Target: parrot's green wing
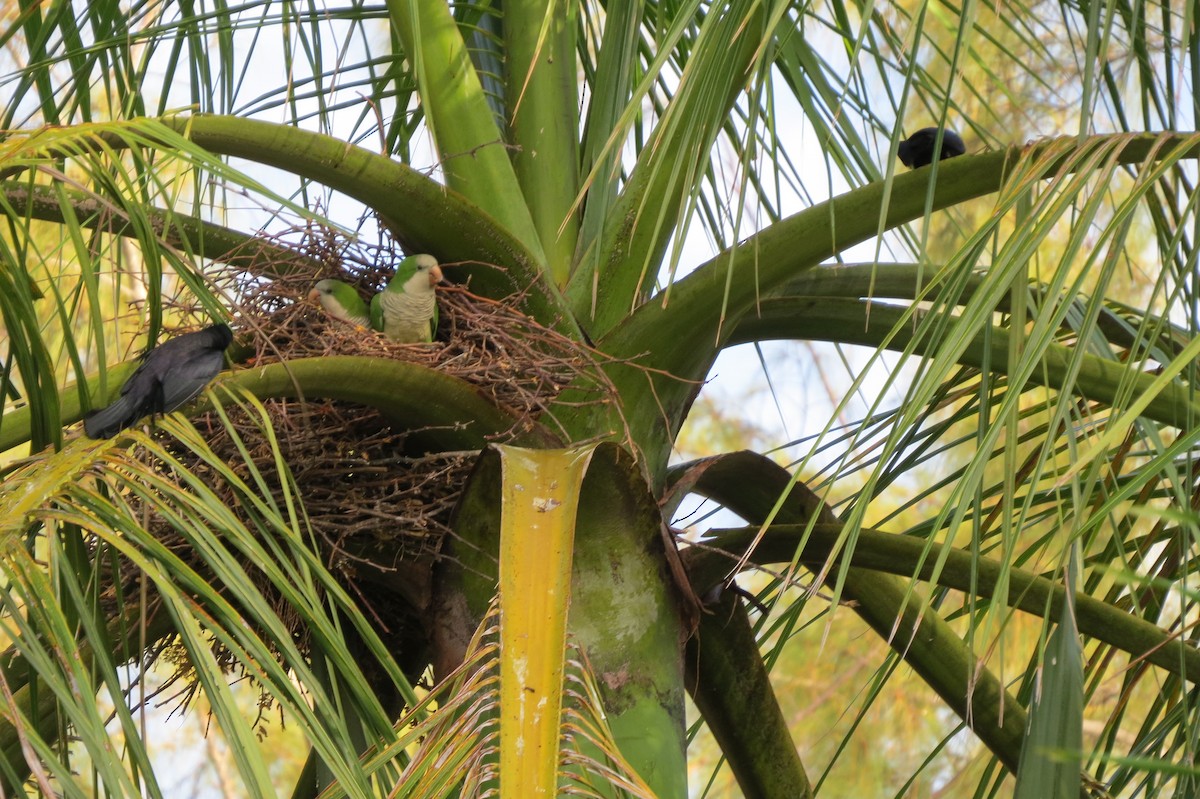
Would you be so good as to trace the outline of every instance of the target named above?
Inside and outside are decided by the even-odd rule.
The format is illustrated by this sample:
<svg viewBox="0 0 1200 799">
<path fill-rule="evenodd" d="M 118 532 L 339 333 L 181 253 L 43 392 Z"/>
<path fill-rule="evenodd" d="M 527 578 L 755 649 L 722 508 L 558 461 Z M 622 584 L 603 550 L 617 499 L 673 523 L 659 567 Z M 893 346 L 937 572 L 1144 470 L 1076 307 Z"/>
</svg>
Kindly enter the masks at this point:
<svg viewBox="0 0 1200 799">
<path fill-rule="evenodd" d="M 372 329 L 378 332 L 382 332 L 384 328 L 384 316 L 381 299 L 383 293 L 377 293 L 371 298 L 370 309 L 370 321 Z"/>
</svg>

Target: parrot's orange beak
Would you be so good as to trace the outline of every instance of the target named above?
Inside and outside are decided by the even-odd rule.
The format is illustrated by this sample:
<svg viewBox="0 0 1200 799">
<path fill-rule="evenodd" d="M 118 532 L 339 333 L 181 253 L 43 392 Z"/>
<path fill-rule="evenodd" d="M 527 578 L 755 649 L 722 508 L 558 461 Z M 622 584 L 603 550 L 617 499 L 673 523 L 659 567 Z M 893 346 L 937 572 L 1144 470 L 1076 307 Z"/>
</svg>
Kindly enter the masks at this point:
<svg viewBox="0 0 1200 799">
<path fill-rule="evenodd" d="M 315 288 L 308 293 L 307 298 L 311 301 L 317 302 L 320 296 L 320 292 Z"/>
<path fill-rule="evenodd" d="M 430 286 L 432 287 L 443 280 L 443 274 L 440 266 L 434 265 L 436 266 L 431 267 L 429 271 Z"/>
</svg>

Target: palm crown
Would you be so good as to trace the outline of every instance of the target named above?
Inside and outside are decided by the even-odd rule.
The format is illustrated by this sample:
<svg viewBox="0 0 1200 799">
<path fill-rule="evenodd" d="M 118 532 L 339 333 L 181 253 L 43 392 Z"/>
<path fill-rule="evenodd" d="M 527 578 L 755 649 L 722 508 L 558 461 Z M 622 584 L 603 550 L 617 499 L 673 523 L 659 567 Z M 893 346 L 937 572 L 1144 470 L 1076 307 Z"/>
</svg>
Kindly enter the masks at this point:
<svg viewBox="0 0 1200 799">
<path fill-rule="evenodd" d="M 8 24 L 4 116 L 4 389 L 6 630 L 0 782 L 62 793 L 164 793 L 138 714 L 122 701 L 112 716 L 126 746 L 113 748 L 96 692 L 124 697 L 123 665 L 173 661 L 205 698 L 249 794 L 458 795 L 496 787 L 515 797 L 566 787 L 595 795 L 687 796 L 686 691 L 746 796 L 808 796 L 816 783 L 805 724 L 788 724 L 787 642 L 818 617 L 814 651 L 857 628 L 873 631 L 859 719 L 895 682 L 899 659 L 950 714 L 912 740 L 912 768 L 889 789 L 900 792 L 964 725 L 986 755 L 966 772 L 978 790 L 1018 774 L 1015 790 L 1033 796 L 1078 794 L 1082 783 L 1118 792 L 1192 793 L 1190 726 L 1200 658 L 1192 642 L 1190 570 L 1195 550 L 1195 201 L 1196 111 L 1174 97 L 1196 89 L 1194 20 L 1173 6 L 1061 2 L 1050 24 L 1042 6 L 633 3 L 397 1 L 336 6 L 71 3 L 23 7 Z M 855 344 L 805 440 L 681 459 L 685 423 L 704 424 L 706 379 L 723 351 L 747 343 L 776 371 L 768 341 L 831 342 L 802 351 L 817 366 Z M 96 444 L 70 426 L 118 391 L 145 343 L 210 318 L 233 324 L 232 371 L 183 414 Z M 407 254 L 457 264 L 439 300 L 443 334 L 431 347 L 405 347 L 330 322 L 302 299 L 322 279 L 380 291 Z M 303 732 L 306 766 L 280 789 L 229 684 L 241 672 Z M 908 171 L 896 168 L 903 128 L 956 127 L 968 154 Z M 708 531 L 701 545 L 680 545 L 669 525 L 689 497 L 708 498 L 749 526 Z M 898 737 L 867 722 L 839 737 L 828 773 L 850 785 L 849 745 Z M 745 610 L 732 579 L 761 567 L 763 610 Z M 797 662 L 818 670 L 831 684 L 837 658 L 804 652 Z M 1070 135 L 1019 142 L 1044 117 Z M 427 700 L 410 687 L 429 665 L 440 688 Z M 766 451 L 779 445 L 798 458 L 784 469 Z"/>
</svg>

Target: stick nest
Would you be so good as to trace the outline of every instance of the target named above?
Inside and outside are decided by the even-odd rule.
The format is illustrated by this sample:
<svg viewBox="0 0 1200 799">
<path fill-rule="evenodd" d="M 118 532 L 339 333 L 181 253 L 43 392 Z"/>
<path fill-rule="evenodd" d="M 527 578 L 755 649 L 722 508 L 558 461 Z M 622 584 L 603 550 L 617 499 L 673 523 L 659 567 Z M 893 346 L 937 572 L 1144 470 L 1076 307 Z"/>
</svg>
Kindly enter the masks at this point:
<svg viewBox="0 0 1200 799">
<path fill-rule="evenodd" d="M 464 287 L 443 283 L 438 290 L 439 321 L 436 339 L 432 344 L 397 344 L 379 333 L 330 317 L 306 296 L 318 279 L 335 278 L 354 286 L 366 302 L 386 285 L 404 255 L 396 251 L 349 242 L 326 233 L 307 234 L 300 249 L 319 269 L 314 273 L 297 272 L 293 264 L 281 264 L 278 272 L 268 268 L 239 305 L 236 324 L 239 340 L 251 335 L 256 365 L 309 357 L 353 355 L 389 358 L 421 365 L 473 384 L 480 394 L 513 416 L 513 428 L 492 440 L 507 441 L 539 422 L 566 438 L 548 407 L 568 383 L 586 389 L 601 403 L 611 397 L 611 386 L 588 349 L 520 312 L 520 295 L 499 302 L 474 295 Z M 281 448 L 303 498 L 307 515 L 332 552 L 346 554 L 348 541 L 374 540 L 394 554 L 415 555 L 435 550 L 448 528 L 449 515 L 474 458 L 460 453 L 414 454 L 407 445 L 416 430 L 395 430 L 375 408 L 317 398 L 308 401 L 272 400 L 265 403 Z M 254 430 L 258 422 L 234 413 L 236 433 L 253 448 L 257 468 L 272 473 L 276 456 L 266 438 Z M 212 449 L 233 459 L 238 457 L 237 442 L 215 423 Z"/>
<path fill-rule="evenodd" d="M 379 584 L 420 583 L 420 579 L 396 580 L 393 575 L 423 563 L 425 571 L 450 529 L 451 515 L 475 459 L 476 452 L 420 452 L 411 446 L 419 430 L 395 429 L 375 408 L 314 397 L 305 400 L 268 400 L 263 402 L 276 443 L 272 444 L 257 409 L 224 402 L 225 423 L 215 411 L 194 420 L 211 450 L 252 486 L 256 470 L 282 503 L 275 446 L 289 469 L 294 495 L 303 498 L 305 516 L 331 570 L 377 621 L 381 634 L 410 635 L 412 625 L 395 617 L 397 600 L 419 609 L 424 598 L 419 587 L 410 596 L 380 595 Z M 238 344 L 250 343 L 253 365 L 332 355 L 355 355 L 394 359 L 415 363 L 464 380 L 514 418 L 512 429 L 491 439 L 503 443 L 538 423 L 567 439 L 548 408 L 566 385 L 583 389 L 593 402 L 608 402 L 614 392 L 591 350 L 522 314 L 519 295 L 497 301 L 475 296 L 465 287 L 444 283 L 438 288 L 439 327 L 432 344 L 396 344 L 383 335 L 328 316 L 307 294 L 320 278 L 337 278 L 355 287 L 365 301 L 385 286 L 404 256 L 393 249 L 363 245 L 322 232 L 308 233 L 296 249 L 304 258 L 266 266 L 248 288 L 244 271 L 226 282 L 243 292 L 232 322 Z M 232 508 L 240 507 L 234 489 L 216 475 L 206 461 L 179 444 L 172 451 Z M 160 538 L 170 540 L 173 531 L 160 519 Z M 252 569 L 268 598 L 277 593 Z M 276 595 L 275 605 L 286 621 L 284 600 Z M 293 634 L 302 639 L 308 631 L 295 624 Z"/>
</svg>

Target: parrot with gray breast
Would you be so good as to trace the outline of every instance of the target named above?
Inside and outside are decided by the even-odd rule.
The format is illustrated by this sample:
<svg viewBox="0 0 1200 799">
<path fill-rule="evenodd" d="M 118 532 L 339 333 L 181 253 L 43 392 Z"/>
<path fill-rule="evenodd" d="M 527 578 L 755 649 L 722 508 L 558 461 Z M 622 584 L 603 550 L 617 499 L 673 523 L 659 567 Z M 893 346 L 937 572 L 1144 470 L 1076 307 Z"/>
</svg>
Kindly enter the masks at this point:
<svg viewBox="0 0 1200 799">
<path fill-rule="evenodd" d="M 366 304 L 351 285 L 339 280 L 331 279 L 324 279 L 317 282 L 309 294 L 309 299 L 319 302 L 326 313 L 335 318 L 365 328 L 371 325 Z"/>
<path fill-rule="evenodd" d="M 419 254 L 405 258 L 398 266 L 395 274 L 385 289 L 371 300 L 371 326 L 393 340 L 402 343 L 427 343 L 432 341 L 437 324 L 436 284 L 442 279 L 442 273 L 437 261 L 432 255 Z"/>
</svg>

